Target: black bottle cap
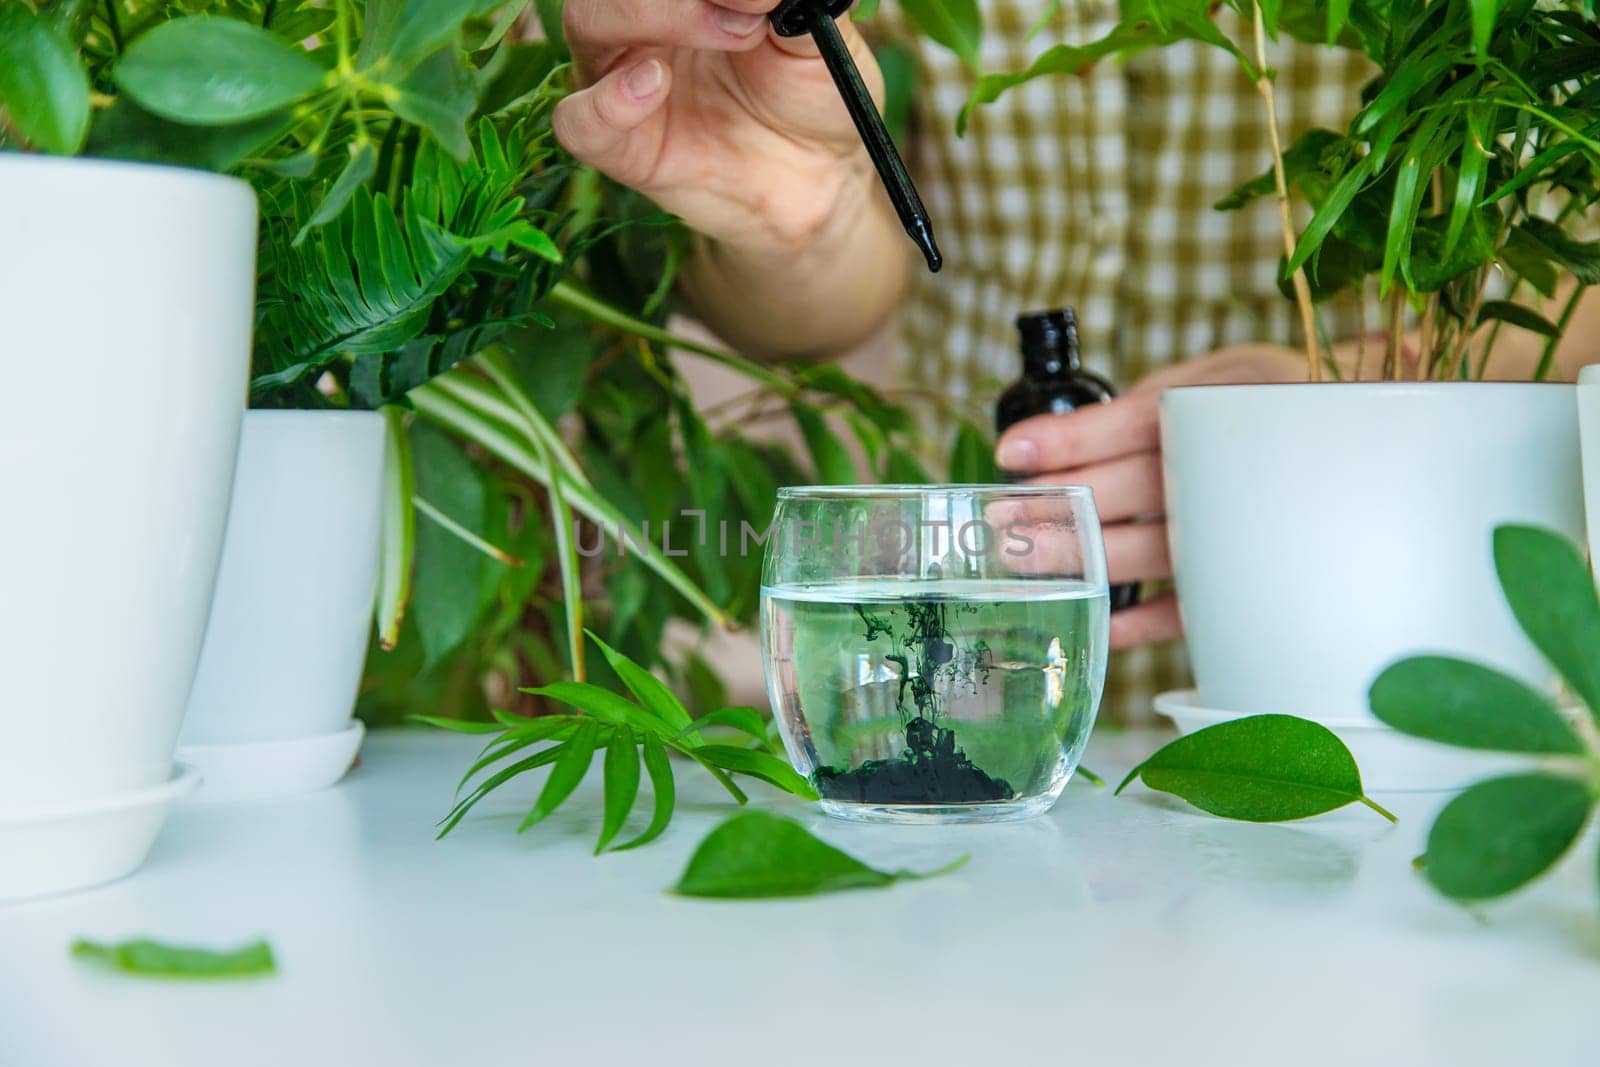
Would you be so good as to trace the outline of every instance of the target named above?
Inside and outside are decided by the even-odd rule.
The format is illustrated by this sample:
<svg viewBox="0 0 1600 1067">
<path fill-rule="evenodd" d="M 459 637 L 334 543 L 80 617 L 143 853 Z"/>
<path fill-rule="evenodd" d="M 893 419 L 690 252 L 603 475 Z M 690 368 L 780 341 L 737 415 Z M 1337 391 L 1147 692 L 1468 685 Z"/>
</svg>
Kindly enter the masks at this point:
<svg viewBox="0 0 1600 1067">
<path fill-rule="evenodd" d="M 1024 313 L 1017 320 L 1017 327 L 1020 334 L 1025 365 L 1031 367 L 1035 365 L 1048 372 L 1053 372 L 1063 367 L 1077 369 L 1081 364 L 1081 358 L 1076 313 L 1070 308 Z"/>
<path fill-rule="evenodd" d="M 799 37 L 811 32 L 811 13 L 818 7 L 824 7 L 830 17 L 837 18 L 846 13 L 855 0 L 784 0 L 770 15 L 770 21 L 781 37 Z"/>
</svg>

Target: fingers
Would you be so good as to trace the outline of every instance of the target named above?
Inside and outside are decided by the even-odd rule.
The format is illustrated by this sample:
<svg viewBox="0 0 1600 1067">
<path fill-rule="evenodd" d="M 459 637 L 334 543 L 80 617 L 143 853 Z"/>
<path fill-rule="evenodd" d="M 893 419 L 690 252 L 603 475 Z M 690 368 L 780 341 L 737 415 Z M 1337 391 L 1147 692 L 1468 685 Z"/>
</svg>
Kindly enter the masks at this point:
<svg viewBox="0 0 1600 1067">
<path fill-rule="evenodd" d="M 1182 635 L 1182 625 L 1175 594 L 1166 594 L 1112 615 L 1110 625 L 1110 642 L 1112 649 L 1121 649 L 1176 639 Z"/>
<path fill-rule="evenodd" d="M 570 0 L 564 5 L 563 19 L 566 36 L 586 74 L 597 65 L 603 70 L 608 56 L 622 49 L 645 46 L 682 46 L 710 50 L 737 51 L 756 47 L 767 38 L 768 13 L 777 6 L 777 0 L 623 0 Z"/>
<path fill-rule="evenodd" d="M 1165 523 L 1146 523 L 1109 525 L 1103 529 L 1109 580 L 1113 584 L 1168 578 L 1172 576 L 1172 566 Z"/>
<path fill-rule="evenodd" d="M 1155 452 L 1142 452 L 1071 470 L 1055 471 L 1029 480 L 1029 484 L 1060 484 L 1085 485 L 1093 490 L 1096 506 L 1103 524 L 1160 516 L 1164 510 L 1161 456 Z"/>
<path fill-rule="evenodd" d="M 552 128 L 558 140 L 576 159 L 593 166 L 622 184 L 638 186 L 647 178 L 661 149 L 659 132 L 655 138 L 637 136 L 642 126 L 662 108 L 670 90 L 671 70 L 661 59 L 649 58 L 611 72 L 589 88 L 569 95 L 558 104 L 552 116 Z"/>
<path fill-rule="evenodd" d="M 1000 440 L 995 460 L 1001 469 L 1016 475 L 1031 476 L 1054 471 L 1069 470 L 1140 452 L 1155 452 L 1159 447 L 1159 392 L 1141 392 L 1065 414 L 1048 414 L 1027 419 L 1010 428 Z"/>
</svg>

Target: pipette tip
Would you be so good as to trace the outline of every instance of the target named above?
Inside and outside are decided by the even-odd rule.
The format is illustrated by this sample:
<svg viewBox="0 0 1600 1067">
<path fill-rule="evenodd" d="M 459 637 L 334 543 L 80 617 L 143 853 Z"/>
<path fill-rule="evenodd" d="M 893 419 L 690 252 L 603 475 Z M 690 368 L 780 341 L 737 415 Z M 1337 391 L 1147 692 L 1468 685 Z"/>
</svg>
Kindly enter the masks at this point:
<svg viewBox="0 0 1600 1067">
<path fill-rule="evenodd" d="M 907 227 L 907 232 L 923 255 L 930 272 L 937 273 L 943 268 L 943 257 L 934 237 L 931 223 L 925 219 L 918 219 Z"/>
</svg>

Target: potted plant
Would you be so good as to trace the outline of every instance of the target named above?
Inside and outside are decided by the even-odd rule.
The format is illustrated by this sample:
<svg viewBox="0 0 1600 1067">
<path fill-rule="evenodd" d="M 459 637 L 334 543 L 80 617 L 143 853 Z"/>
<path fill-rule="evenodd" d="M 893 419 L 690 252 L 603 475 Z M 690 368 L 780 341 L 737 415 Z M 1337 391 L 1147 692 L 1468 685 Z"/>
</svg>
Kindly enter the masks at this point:
<svg viewBox="0 0 1600 1067">
<path fill-rule="evenodd" d="M 1223 34 L 1203 2 L 1153 5 L 1128 0 L 1122 24 L 1100 42 L 1048 51 L 1027 73 L 983 79 L 973 98 L 979 103 L 1032 76 L 1068 71 L 1128 49 L 1194 39 L 1231 50 L 1260 89 L 1273 150 L 1272 169 L 1218 206 L 1230 210 L 1261 196 L 1278 200 L 1285 240 L 1284 288 L 1298 303 L 1307 353 L 1307 384 L 1175 388 L 1164 395 L 1162 427 L 1172 551 L 1198 690 L 1172 701 L 1187 727 L 1256 713 L 1283 712 L 1318 720 L 1344 734 L 1368 767 L 1395 756 L 1373 788 L 1459 785 L 1460 766 L 1428 763 L 1427 750 L 1402 743 L 1366 711 L 1365 693 L 1380 669 L 1419 642 L 1495 665 L 1548 691 L 1555 679 L 1500 600 L 1489 545 L 1496 525 L 1537 524 L 1582 539 L 1574 389 L 1546 381 L 1560 339 L 1586 286 L 1600 277 L 1600 247 L 1579 238 L 1580 219 L 1599 194 L 1600 143 L 1593 137 L 1600 24 L 1586 4 L 1436 2 L 1233 4 L 1247 30 L 1241 43 Z M 1360 49 L 1377 70 L 1347 131 L 1313 130 L 1281 148 L 1266 42 L 1281 32 Z M 1364 293 L 1373 278 L 1387 305 L 1387 345 L 1367 366 L 1335 363 L 1319 338 L 1317 304 L 1342 293 Z M 1485 382 L 1490 347 L 1506 328 L 1539 336 L 1544 347 L 1526 382 Z M 1293 196 L 1310 204 L 1310 222 L 1297 233 L 1290 209 Z M 1540 299 L 1560 297 L 1549 318 Z"/>
<path fill-rule="evenodd" d="M 196 170 L 67 158 L 98 132 L 101 114 L 91 120 L 93 45 L 85 61 L 78 45 L 89 33 L 83 4 L 38 11 L 26 3 L 0 6 L 0 312 L 6 339 L 0 355 L 13 402 L 0 430 L 0 494 L 6 501 L 0 548 L 0 638 L 6 649 L 0 692 L 0 899 L 68 889 L 118 878 L 141 863 L 174 797 L 195 783 L 172 762 L 186 697 L 201 647 L 222 542 L 248 375 L 257 224 L 256 198 L 245 182 Z"/>
</svg>

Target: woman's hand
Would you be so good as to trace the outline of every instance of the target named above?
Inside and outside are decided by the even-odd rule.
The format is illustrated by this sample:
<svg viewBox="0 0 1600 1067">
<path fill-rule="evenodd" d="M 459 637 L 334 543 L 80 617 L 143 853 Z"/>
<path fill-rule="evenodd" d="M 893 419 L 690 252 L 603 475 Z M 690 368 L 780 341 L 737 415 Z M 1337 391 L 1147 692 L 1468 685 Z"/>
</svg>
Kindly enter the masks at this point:
<svg viewBox="0 0 1600 1067">
<path fill-rule="evenodd" d="M 651 197 L 707 237 L 743 247 L 770 247 L 787 253 L 805 244 L 835 212 L 846 189 L 857 194 L 868 176 L 857 135 L 809 38 L 781 39 L 771 30 L 767 17 L 779 0 L 567 0 L 564 11 L 565 30 L 584 89 L 561 101 L 552 120 L 557 138 L 574 156 Z M 882 96 L 877 63 L 847 19 L 839 26 L 875 94 Z"/>
<path fill-rule="evenodd" d="M 1229 348 L 1152 373 L 1118 400 L 1060 415 L 1041 415 L 1014 425 L 1000 438 L 996 459 L 1002 469 L 1036 483 L 1080 484 L 1092 487 L 1103 526 L 1111 584 L 1171 578 L 1172 574 L 1163 495 L 1159 409 L 1161 391 L 1172 386 L 1305 381 L 1305 356 L 1275 345 L 1243 345 Z M 1112 616 L 1111 641 L 1114 649 L 1173 639 L 1182 631 L 1176 598 L 1169 593 Z"/>
<path fill-rule="evenodd" d="M 566 0 L 563 23 L 584 88 L 560 102 L 552 119 L 557 138 L 575 157 L 649 196 L 701 235 L 681 285 L 696 313 L 728 343 L 751 354 L 788 357 L 826 355 L 848 350 L 874 334 L 895 310 L 907 273 L 907 243 L 880 188 L 844 105 L 810 38 L 778 38 L 767 19 L 779 0 Z M 847 18 L 839 27 L 870 89 L 881 99 L 882 76 L 870 51 Z"/>
</svg>

